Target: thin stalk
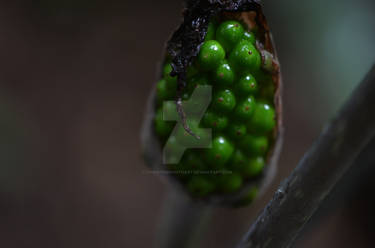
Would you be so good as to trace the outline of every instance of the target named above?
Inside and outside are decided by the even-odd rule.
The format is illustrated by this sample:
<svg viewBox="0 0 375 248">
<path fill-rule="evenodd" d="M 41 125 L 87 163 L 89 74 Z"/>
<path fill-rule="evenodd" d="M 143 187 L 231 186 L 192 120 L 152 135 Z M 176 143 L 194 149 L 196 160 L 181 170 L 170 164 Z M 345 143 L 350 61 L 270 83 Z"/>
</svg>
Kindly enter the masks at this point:
<svg viewBox="0 0 375 248">
<path fill-rule="evenodd" d="M 200 203 L 194 202 L 185 195 L 178 191 L 171 189 L 168 193 L 163 206 L 162 213 L 158 228 L 156 239 L 156 248 L 184 248 L 195 247 L 199 241 L 202 234 L 207 226 L 213 211 L 213 207 L 211 206 Z"/>
<path fill-rule="evenodd" d="M 288 178 L 283 182 L 275 193 L 272 199 L 267 205 L 241 241 L 237 248 L 263 247 L 272 248 L 279 248 L 290 247 L 301 230 L 334 186 L 351 165 L 358 155 L 375 135 L 375 64 L 370 71 L 338 113 L 331 123 L 325 128 L 317 140 L 307 152 Z"/>
</svg>

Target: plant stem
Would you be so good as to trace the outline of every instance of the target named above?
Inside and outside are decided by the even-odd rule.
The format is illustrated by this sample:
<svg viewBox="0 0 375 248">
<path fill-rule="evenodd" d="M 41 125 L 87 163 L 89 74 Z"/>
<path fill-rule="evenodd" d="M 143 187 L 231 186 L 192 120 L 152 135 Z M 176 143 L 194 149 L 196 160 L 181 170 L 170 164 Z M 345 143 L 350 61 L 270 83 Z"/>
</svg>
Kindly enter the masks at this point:
<svg viewBox="0 0 375 248">
<path fill-rule="evenodd" d="M 158 228 L 156 240 L 156 248 L 180 248 L 197 247 L 196 245 L 200 239 L 199 235 L 203 233 L 209 221 L 214 207 L 200 203 L 194 202 L 185 195 L 173 189 L 171 189 L 166 198 L 163 209 L 163 213 L 161 216 L 160 226 Z"/>
<path fill-rule="evenodd" d="M 333 120 L 323 131 L 321 135 L 304 156 L 288 178 L 283 182 L 275 193 L 273 199 L 269 202 L 238 246 L 240 248 L 260 247 L 277 248 L 290 247 L 298 234 L 337 182 L 350 166 L 357 156 L 375 135 L 375 64 L 371 70 Z"/>
</svg>

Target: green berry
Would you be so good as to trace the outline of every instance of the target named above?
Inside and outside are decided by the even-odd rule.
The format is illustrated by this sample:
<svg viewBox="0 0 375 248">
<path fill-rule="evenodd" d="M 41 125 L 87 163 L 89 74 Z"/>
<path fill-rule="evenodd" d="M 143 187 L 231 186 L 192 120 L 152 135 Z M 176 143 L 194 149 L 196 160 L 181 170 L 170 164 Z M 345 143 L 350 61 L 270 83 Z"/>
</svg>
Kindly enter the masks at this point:
<svg viewBox="0 0 375 248">
<path fill-rule="evenodd" d="M 200 48 L 200 49 L 197 60 L 198 63 L 200 68 L 201 69 L 205 71 L 209 70 L 213 70 L 220 65 L 221 61 L 225 58 L 225 52 L 222 46 L 217 41 L 213 40 L 209 40 L 209 41 L 204 42 Z"/>
<path fill-rule="evenodd" d="M 207 85 L 209 84 L 209 80 L 207 76 L 204 74 L 199 74 L 190 78 L 187 82 L 187 91 L 190 95 L 198 86 L 199 85 Z"/>
<path fill-rule="evenodd" d="M 233 154 L 230 163 L 234 169 L 240 171 L 248 162 L 248 160 L 246 156 L 241 150 L 237 149 Z"/>
<path fill-rule="evenodd" d="M 214 23 L 215 22 L 210 22 L 208 25 L 207 32 L 204 40 L 207 41 L 216 39 L 215 38 L 215 33 L 216 27 Z"/>
<path fill-rule="evenodd" d="M 176 93 L 176 87 L 174 87 L 170 88 L 167 83 L 165 79 L 163 79 L 159 81 L 156 86 L 156 92 L 157 102 L 160 104 L 164 101 L 171 99 Z"/>
<path fill-rule="evenodd" d="M 214 183 L 207 179 L 207 177 L 197 175 L 193 175 L 187 184 L 187 188 L 190 193 L 195 197 L 203 197 L 214 191 L 215 187 Z"/>
<path fill-rule="evenodd" d="M 248 41 L 252 43 L 254 46 L 256 42 L 256 40 L 255 35 L 251 32 L 249 32 L 245 31 L 243 37 L 243 39 Z"/>
<path fill-rule="evenodd" d="M 245 152 L 250 155 L 263 156 L 267 152 L 268 148 L 268 138 L 265 136 L 259 136 L 247 135 L 241 140 L 240 145 L 244 152 Z"/>
<path fill-rule="evenodd" d="M 252 117 L 249 123 L 248 128 L 254 133 L 261 134 L 259 133 L 265 134 L 271 131 L 272 131 L 276 124 L 275 115 L 275 111 L 271 105 L 263 103 L 258 103 L 255 105 L 255 109 Z"/>
<path fill-rule="evenodd" d="M 176 76 L 172 77 L 170 74 L 172 71 L 172 67 L 170 63 L 169 63 L 165 65 L 163 69 L 163 74 L 164 78 L 168 84 L 170 88 L 171 86 L 172 85 L 176 85 L 177 81 L 177 77 Z"/>
<path fill-rule="evenodd" d="M 165 138 L 169 136 L 175 125 L 175 123 L 173 122 L 168 121 L 164 121 L 163 116 L 163 111 L 162 109 L 158 109 L 155 116 L 155 131 L 158 136 L 162 138 Z"/>
<path fill-rule="evenodd" d="M 223 136 L 218 136 L 213 139 L 212 144 L 212 148 L 207 150 L 206 152 L 206 156 L 207 162 L 208 162 L 212 165 L 217 168 L 223 166 L 230 158 L 234 150 L 234 147 L 232 143 Z"/>
<path fill-rule="evenodd" d="M 210 128 L 211 128 L 216 131 L 220 131 L 227 127 L 228 123 L 228 119 L 226 116 L 217 114 L 211 111 L 207 111 L 204 115 L 202 121 L 204 126 Z"/>
<path fill-rule="evenodd" d="M 243 37 L 244 34 L 244 30 L 242 26 L 239 22 L 235 21 L 224 21 L 226 22 L 221 23 L 217 29 L 216 33 L 216 37 L 218 41 L 222 44 L 226 51 L 230 51 Z"/>
<path fill-rule="evenodd" d="M 184 146 L 179 143 L 178 140 L 175 135 L 170 135 L 167 140 L 164 147 L 163 148 L 163 163 L 167 164 L 175 164 L 173 165 L 179 164 L 185 151 L 186 150 Z M 178 167 L 174 168 L 177 169 L 177 168 Z"/>
<path fill-rule="evenodd" d="M 248 120 L 251 118 L 254 111 L 255 105 L 255 101 L 253 96 L 250 96 L 238 103 L 235 109 L 235 115 L 239 118 L 243 120 Z"/>
<path fill-rule="evenodd" d="M 257 92 L 258 88 L 257 82 L 256 81 L 254 77 L 250 74 L 246 74 L 240 78 L 236 84 L 236 93 L 244 95 L 248 95 L 252 94 L 253 95 Z"/>
<path fill-rule="evenodd" d="M 235 47 L 231 53 L 229 57 L 229 61 L 231 65 L 235 67 L 237 71 L 243 71 L 253 72 L 259 70 L 261 63 L 261 57 L 259 53 L 255 47 L 248 41 L 240 41 Z"/>
<path fill-rule="evenodd" d="M 218 85 L 223 86 L 228 86 L 232 84 L 234 80 L 235 76 L 233 71 L 231 67 L 228 63 L 227 61 L 223 61 L 216 69 L 216 70 L 214 74 L 214 80 Z"/>
<path fill-rule="evenodd" d="M 163 103 L 163 118 L 169 120 L 177 119 L 178 117 L 176 106 L 176 103 L 173 101 L 166 101 L 164 102 Z"/>
<path fill-rule="evenodd" d="M 236 173 L 231 173 L 233 174 L 226 174 L 221 176 L 219 186 L 222 192 L 225 193 L 232 193 L 240 189 L 242 185 L 243 181 L 241 176 L 240 175 Z"/>
<path fill-rule="evenodd" d="M 222 90 L 216 93 L 213 98 L 212 103 L 213 108 L 220 112 L 229 112 L 233 110 L 236 105 L 236 99 L 233 92 L 232 91 L 227 89 L 228 90 Z"/>
<path fill-rule="evenodd" d="M 243 166 L 241 171 L 243 176 L 245 177 L 252 178 L 257 176 L 261 174 L 263 170 L 265 163 L 264 158 L 262 157 L 257 157 L 249 159 L 248 163 Z"/>
<path fill-rule="evenodd" d="M 230 138 L 234 139 L 232 140 L 236 140 L 240 139 L 245 136 L 247 131 L 246 126 L 246 125 L 240 122 L 231 122 L 228 127 L 227 130 L 227 132 Z"/>
<path fill-rule="evenodd" d="M 183 94 L 183 108 L 187 117 L 195 118 L 199 118 L 206 112 L 206 108 L 210 103 L 211 93 L 210 89 L 208 89 L 209 91 L 206 89 L 211 87 L 208 86 L 198 85 L 193 89 L 191 94 L 187 93 Z"/>
</svg>

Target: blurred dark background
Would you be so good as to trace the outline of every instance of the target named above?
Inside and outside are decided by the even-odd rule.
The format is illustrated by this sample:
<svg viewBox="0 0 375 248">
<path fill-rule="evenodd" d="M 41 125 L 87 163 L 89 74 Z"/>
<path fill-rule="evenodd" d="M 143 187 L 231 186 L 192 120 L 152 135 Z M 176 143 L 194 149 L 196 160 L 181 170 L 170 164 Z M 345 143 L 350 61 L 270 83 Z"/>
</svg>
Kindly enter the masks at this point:
<svg viewBox="0 0 375 248">
<path fill-rule="evenodd" d="M 155 175 L 141 173 L 146 168 L 141 158 L 139 135 L 146 100 L 156 77 L 156 67 L 167 39 L 180 22 L 182 1 L 45 0 L 33 1 L 20 0 L 4 1 L 0 3 L 0 231 L 1 247 L 8 248 L 124 247 L 135 248 L 151 247 L 166 188 Z M 232 247 L 270 197 L 282 179 L 287 176 L 303 154 L 320 132 L 325 122 L 331 118 L 375 60 L 375 1 L 368 0 L 299 1 L 295 0 L 277 1 L 266 0 L 265 9 L 278 49 L 284 80 L 284 111 L 286 132 L 283 151 L 276 179 L 266 194 L 251 207 L 237 210 L 218 209 L 202 247 Z M 362 186 L 339 204 L 329 207 L 312 222 L 295 247 L 375 247 L 372 211 L 374 194 L 369 188 L 371 184 Z"/>
</svg>

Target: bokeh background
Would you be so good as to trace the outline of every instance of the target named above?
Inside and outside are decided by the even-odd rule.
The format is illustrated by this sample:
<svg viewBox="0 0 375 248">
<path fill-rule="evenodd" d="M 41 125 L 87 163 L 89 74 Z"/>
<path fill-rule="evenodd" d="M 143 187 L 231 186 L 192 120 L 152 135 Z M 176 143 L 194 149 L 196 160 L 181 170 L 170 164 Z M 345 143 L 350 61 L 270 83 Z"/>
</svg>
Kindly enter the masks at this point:
<svg viewBox="0 0 375 248">
<path fill-rule="evenodd" d="M 167 188 L 156 176 L 143 173 L 145 166 L 141 158 L 139 134 L 146 101 L 156 77 L 157 65 L 167 39 L 180 22 L 182 1 L 47 0 L 32 1 L 22 0 L 2 1 L 0 5 L 0 231 L 1 247 L 8 248 L 76 248 L 115 248 L 119 247 L 140 248 L 152 246 L 158 219 Z M 277 46 L 283 74 L 284 86 L 285 141 L 277 176 L 267 193 L 250 208 L 232 210 L 218 209 L 201 247 L 233 247 L 257 214 L 271 197 L 281 180 L 287 176 L 327 122 L 331 118 L 375 61 L 375 1 L 369 0 L 298 1 L 294 0 L 276 1 L 266 0 L 264 6 Z M 370 184 L 359 186 L 349 196 L 341 191 L 341 201 L 331 200 L 316 217 L 296 243 L 295 247 L 374 247 L 374 195 Z"/>
</svg>

